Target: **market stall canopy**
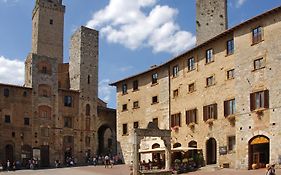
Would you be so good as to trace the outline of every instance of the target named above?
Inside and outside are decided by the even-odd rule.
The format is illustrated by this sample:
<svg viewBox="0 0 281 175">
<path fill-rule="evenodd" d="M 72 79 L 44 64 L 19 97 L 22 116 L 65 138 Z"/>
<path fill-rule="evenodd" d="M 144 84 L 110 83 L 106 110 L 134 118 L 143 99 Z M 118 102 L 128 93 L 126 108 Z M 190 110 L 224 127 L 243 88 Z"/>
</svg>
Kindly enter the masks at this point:
<svg viewBox="0 0 281 175">
<path fill-rule="evenodd" d="M 165 152 L 165 148 L 153 148 L 155 149 L 151 149 L 141 150 L 140 148 L 139 153 L 154 153 L 161 152 Z"/>
<path fill-rule="evenodd" d="M 177 148 L 172 148 L 172 152 L 186 152 L 192 150 L 201 150 L 199 148 L 187 147 L 175 147 Z"/>
</svg>

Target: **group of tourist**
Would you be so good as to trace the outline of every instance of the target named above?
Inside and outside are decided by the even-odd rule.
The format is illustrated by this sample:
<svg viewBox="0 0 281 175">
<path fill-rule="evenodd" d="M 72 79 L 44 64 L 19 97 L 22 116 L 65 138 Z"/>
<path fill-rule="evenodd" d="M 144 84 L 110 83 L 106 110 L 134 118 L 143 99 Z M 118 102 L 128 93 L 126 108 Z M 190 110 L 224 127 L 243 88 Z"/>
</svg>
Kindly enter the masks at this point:
<svg viewBox="0 0 281 175">
<path fill-rule="evenodd" d="M 25 162 L 26 163 L 21 163 L 19 160 L 11 162 L 12 161 L 8 160 L 5 162 L 1 162 L 0 165 L 0 170 L 3 171 L 13 171 L 18 170 L 23 168 L 30 169 L 35 169 L 39 168 L 39 164 L 37 159 L 36 158 L 32 158 L 34 159 L 31 159 Z"/>
<path fill-rule="evenodd" d="M 109 155 L 95 155 L 92 157 L 88 157 L 87 159 L 87 163 L 90 165 L 95 165 L 93 166 L 100 165 L 105 165 L 105 169 L 106 168 L 110 165 L 112 168 L 112 166 L 117 164 L 121 164 L 123 163 L 122 161 L 122 157 L 119 155 L 113 155 L 107 154 Z"/>
</svg>

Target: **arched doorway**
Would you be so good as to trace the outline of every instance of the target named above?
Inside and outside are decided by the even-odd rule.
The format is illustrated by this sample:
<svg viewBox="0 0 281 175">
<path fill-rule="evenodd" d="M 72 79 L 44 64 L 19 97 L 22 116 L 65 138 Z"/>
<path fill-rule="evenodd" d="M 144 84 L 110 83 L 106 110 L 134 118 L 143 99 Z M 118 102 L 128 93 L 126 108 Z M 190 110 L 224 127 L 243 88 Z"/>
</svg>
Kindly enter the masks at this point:
<svg viewBox="0 0 281 175">
<path fill-rule="evenodd" d="M 153 160 L 157 160 L 157 162 L 160 162 L 161 158 L 160 157 L 160 153 L 152 153 L 152 158 Z M 160 144 L 156 143 L 152 145 L 152 149 L 160 148 Z"/>
<path fill-rule="evenodd" d="M 253 137 L 249 142 L 249 169 L 252 169 L 252 165 L 255 164 L 256 164 L 257 168 L 264 168 L 269 162 L 269 151 L 270 141 L 268 137 L 261 135 L 260 135 Z"/>
<path fill-rule="evenodd" d="M 213 138 L 209 138 L 211 139 L 207 140 L 206 145 L 206 161 L 207 165 L 214 164 L 218 163 L 217 162 L 217 144 L 215 139 Z"/>
<path fill-rule="evenodd" d="M 115 134 L 110 127 L 106 125 L 103 125 L 99 128 L 98 133 L 98 154 L 116 154 L 116 149 L 115 151 L 116 145 L 114 134 L 115 136 Z"/>
<path fill-rule="evenodd" d="M 180 152 L 174 152 L 172 155 L 173 159 L 171 159 L 175 161 L 176 160 L 182 160 L 182 153 Z M 181 144 L 179 143 L 175 143 L 173 146 L 173 148 L 176 148 L 181 147 Z"/>
<path fill-rule="evenodd" d="M 21 148 L 21 152 L 22 162 L 23 166 L 27 168 L 28 166 L 28 161 L 31 160 L 32 156 L 32 147 L 29 145 L 23 145 Z"/>
<path fill-rule="evenodd" d="M 5 157 L 6 161 L 9 160 L 11 162 L 15 161 L 14 160 L 14 149 L 13 145 L 9 144 L 5 146 Z"/>
<path fill-rule="evenodd" d="M 40 150 L 40 163 L 41 167 L 48 167 L 50 166 L 49 153 L 49 145 L 41 145 Z"/>
</svg>

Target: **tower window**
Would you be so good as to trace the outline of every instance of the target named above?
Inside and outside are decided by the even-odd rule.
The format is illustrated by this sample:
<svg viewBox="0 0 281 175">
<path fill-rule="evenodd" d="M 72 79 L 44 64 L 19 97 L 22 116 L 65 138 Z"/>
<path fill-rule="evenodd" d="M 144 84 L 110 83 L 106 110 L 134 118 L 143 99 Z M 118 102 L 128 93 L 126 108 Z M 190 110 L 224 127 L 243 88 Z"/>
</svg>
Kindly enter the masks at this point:
<svg viewBox="0 0 281 175">
<path fill-rule="evenodd" d="M 53 19 L 50 19 L 50 25 L 53 25 Z"/>
<path fill-rule="evenodd" d="M 90 84 L 90 75 L 88 75 L 88 84 Z"/>
<path fill-rule="evenodd" d="M 5 97 L 9 97 L 9 89 L 8 88 L 4 88 L 4 95 Z"/>
<path fill-rule="evenodd" d="M 64 99 L 64 106 L 68 107 L 72 107 L 72 97 L 70 96 L 65 96 Z"/>
<path fill-rule="evenodd" d="M 11 123 L 11 119 L 10 115 L 5 115 L 5 123 Z"/>
</svg>

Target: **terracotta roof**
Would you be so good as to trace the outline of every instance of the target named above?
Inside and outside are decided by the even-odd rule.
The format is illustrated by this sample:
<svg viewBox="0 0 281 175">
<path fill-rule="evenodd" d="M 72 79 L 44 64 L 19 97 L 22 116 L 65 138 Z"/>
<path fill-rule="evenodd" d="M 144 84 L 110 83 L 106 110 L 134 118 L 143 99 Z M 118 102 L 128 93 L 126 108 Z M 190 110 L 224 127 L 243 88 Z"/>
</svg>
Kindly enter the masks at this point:
<svg viewBox="0 0 281 175">
<path fill-rule="evenodd" d="M 6 84 L 0 83 L 0 86 L 6 86 L 18 88 L 31 89 L 33 88 L 27 87 L 26 87 L 18 85 Z"/>
<path fill-rule="evenodd" d="M 111 86 L 115 86 L 119 83 L 126 80 L 131 79 L 135 77 L 155 70 L 166 65 L 167 65 L 173 61 L 184 55 L 196 50 L 197 49 L 206 45 L 211 42 L 216 40 L 222 37 L 245 25 L 249 23 L 257 20 L 263 17 L 273 13 L 281 10 L 281 6 L 279 6 L 277 7 L 272 9 L 254 17 L 243 22 L 231 28 L 226 30 L 218 35 L 197 46 L 194 47 L 189 50 L 182 53 L 177 56 L 176 56 L 164 63 L 147 70 L 137 74 L 131 76 L 117 81 L 109 84 Z"/>
</svg>

